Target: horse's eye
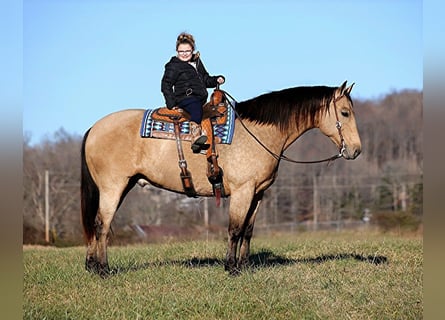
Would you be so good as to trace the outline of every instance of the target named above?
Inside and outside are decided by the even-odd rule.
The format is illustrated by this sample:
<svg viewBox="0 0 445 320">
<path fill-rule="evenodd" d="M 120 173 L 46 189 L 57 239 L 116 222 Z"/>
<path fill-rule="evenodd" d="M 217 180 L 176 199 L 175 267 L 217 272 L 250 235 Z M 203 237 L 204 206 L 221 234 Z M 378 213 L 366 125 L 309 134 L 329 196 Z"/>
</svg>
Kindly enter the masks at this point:
<svg viewBox="0 0 445 320">
<path fill-rule="evenodd" d="M 341 113 L 342 116 L 347 118 L 348 116 L 349 118 L 350 112 L 347 110 L 342 110 Z"/>
</svg>

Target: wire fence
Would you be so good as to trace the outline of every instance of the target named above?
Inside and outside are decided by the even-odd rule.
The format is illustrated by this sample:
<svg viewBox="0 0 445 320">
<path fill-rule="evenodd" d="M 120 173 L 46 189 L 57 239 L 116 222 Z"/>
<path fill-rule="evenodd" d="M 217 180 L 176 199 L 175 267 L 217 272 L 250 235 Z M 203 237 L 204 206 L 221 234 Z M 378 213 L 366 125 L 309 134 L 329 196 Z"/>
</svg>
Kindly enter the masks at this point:
<svg viewBox="0 0 445 320">
<path fill-rule="evenodd" d="M 266 191 L 258 213 L 255 228 L 255 234 L 268 234 L 276 232 L 291 232 L 321 230 L 338 230 L 364 228 L 369 227 L 369 219 L 376 211 L 410 211 L 417 210 L 417 215 L 422 209 L 422 175 L 396 174 L 391 177 L 373 177 L 365 175 L 361 176 L 316 175 L 310 172 L 294 175 L 283 175 Z M 227 228 L 230 198 L 226 199 L 222 208 L 216 208 L 214 201 L 202 201 L 202 198 L 194 199 L 156 188 L 151 185 L 142 189 L 138 187 L 131 191 L 114 220 L 114 228 L 123 230 L 135 225 L 165 225 L 188 226 L 192 224 L 206 226 L 211 225 Z M 53 172 L 49 171 L 46 179 L 25 188 L 24 225 L 31 224 L 36 230 L 46 230 L 45 238 L 48 242 L 48 233 L 54 238 L 81 237 L 80 210 L 80 183 L 63 172 Z"/>
</svg>

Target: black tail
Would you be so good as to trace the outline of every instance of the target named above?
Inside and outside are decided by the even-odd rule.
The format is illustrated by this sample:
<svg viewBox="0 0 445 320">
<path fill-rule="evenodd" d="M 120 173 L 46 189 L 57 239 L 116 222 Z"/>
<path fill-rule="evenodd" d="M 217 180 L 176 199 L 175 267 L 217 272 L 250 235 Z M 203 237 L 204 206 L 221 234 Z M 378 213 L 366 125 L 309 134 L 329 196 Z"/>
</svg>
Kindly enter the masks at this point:
<svg viewBox="0 0 445 320">
<path fill-rule="evenodd" d="M 90 131 L 90 128 L 85 134 L 82 142 L 81 153 L 81 202 L 82 222 L 85 236 L 87 243 L 95 236 L 95 221 L 99 205 L 99 190 L 96 184 L 93 180 L 89 170 L 86 162 L 85 151 L 85 144 Z"/>
</svg>

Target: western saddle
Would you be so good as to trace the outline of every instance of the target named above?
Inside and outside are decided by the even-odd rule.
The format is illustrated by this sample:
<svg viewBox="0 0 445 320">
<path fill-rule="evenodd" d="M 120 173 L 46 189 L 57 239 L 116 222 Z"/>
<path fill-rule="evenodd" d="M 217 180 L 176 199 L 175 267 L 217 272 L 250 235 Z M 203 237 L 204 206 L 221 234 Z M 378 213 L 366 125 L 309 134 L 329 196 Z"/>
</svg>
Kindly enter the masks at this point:
<svg viewBox="0 0 445 320">
<path fill-rule="evenodd" d="M 201 126 L 208 138 L 207 142 L 209 145 L 207 149 L 200 152 L 206 155 L 207 161 L 207 177 L 213 188 L 213 193 L 216 198 L 216 203 L 219 207 L 221 197 L 225 197 L 223 183 L 223 174 L 222 170 L 219 166 L 217 160 L 218 156 L 216 148 L 216 144 L 220 142 L 220 137 L 215 137 L 213 129 L 215 124 L 224 124 L 227 120 L 227 110 L 228 106 L 226 98 L 223 92 L 217 87 L 211 95 L 210 100 L 203 107 L 203 116 Z M 178 153 L 181 181 L 186 195 L 190 197 L 196 197 L 197 193 L 194 187 L 191 174 L 187 168 L 187 163 L 185 159 L 182 146 L 182 142 L 180 130 L 180 123 L 189 121 L 190 115 L 184 110 L 179 108 L 171 109 L 164 107 L 155 110 L 152 115 L 153 119 L 161 121 L 173 123 L 176 143 Z"/>
</svg>

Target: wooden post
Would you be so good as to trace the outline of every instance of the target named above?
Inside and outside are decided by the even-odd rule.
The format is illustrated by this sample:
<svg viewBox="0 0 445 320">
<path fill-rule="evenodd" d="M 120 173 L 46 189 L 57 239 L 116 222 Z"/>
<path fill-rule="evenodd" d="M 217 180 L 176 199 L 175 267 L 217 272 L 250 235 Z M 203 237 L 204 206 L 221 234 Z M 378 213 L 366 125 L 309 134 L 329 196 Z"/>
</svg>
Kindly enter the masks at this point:
<svg viewBox="0 0 445 320">
<path fill-rule="evenodd" d="M 319 196 L 318 191 L 317 178 L 315 172 L 313 175 L 313 230 L 317 230 L 318 228 L 318 222 L 319 204 Z"/>
<path fill-rule="evenodd" d="M 407 210 L 407 190 L 406 185 L 404 182 L 401 186 L 401 195 L 400 193 L 401 209 L 404 212 L 408 211 Z"/>
<path fill-rule="evenodd" d="M 48 243 L 50 242 L 49 235 L 49 171 L 47 170 L 45 170 L 45 242 Z"/>
<path fill-rule="evenodd" d="M 207 229 L 209 226 L 209 218 L 208 201 L 208 197 L 204 197 L 204 225 Z"/>
<path fill-rule="evenodd" d="M 394 182 L 392 185 L 393 207 L 393 211 L 398 211 L 398 197 L 397 186 Z"/>
</svg>

